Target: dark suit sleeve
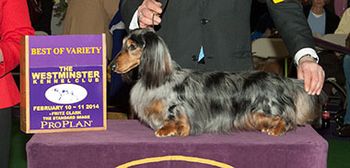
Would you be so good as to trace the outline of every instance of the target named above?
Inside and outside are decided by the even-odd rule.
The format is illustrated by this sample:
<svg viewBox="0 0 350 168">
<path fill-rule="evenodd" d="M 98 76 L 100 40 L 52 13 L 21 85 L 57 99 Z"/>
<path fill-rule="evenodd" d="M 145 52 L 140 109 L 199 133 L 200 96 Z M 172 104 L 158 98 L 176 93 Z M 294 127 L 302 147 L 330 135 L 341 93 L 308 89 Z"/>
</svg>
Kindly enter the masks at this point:
<svg viewBox="0 0 350 168">
<path fill-rule="evenodd" d="M 298 0 L 285 0 L 282 2 L 276 4 L 271 0 L 266 0 L 267 5 L 271 16 L 275 24 L 275 25 L 283 39 L 288 49 L 290 55 L 294 57 L 297 51 L 303 48 L 314 48 L 315 45 L 311 31 L 308 25 L 307 21 L 303 12 L 302 6 Z"/>
<path fill-rule="evenodd" d="M 143 0 L 123 0 L 120 6 L 121 16 L 122 14 L 122 19 L 125 25 L 126 25 L 126 29 L 129 30 L 129 26 L 133 16 L 138 7 L 142 4 Z"/>
</svg>

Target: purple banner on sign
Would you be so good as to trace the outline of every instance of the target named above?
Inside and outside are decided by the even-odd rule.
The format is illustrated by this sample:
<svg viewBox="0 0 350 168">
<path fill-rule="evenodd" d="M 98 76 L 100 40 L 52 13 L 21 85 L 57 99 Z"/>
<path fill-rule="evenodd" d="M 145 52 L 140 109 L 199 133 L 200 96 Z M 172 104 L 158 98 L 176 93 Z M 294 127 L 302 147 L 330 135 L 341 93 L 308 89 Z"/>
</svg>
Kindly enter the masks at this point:
<svg viewBox="0 0 350 168">
<path fill-rule="evenodd" d="M 103 48 L 101 35 L 61 35 L 59 36 L 37 36 L 29 38 L 29 55 L 30 57 L 29 64 L 31 68 L 36 67 L 64 66 L 71 65 L 102 65 L 102 58 Z"/>
</svg>

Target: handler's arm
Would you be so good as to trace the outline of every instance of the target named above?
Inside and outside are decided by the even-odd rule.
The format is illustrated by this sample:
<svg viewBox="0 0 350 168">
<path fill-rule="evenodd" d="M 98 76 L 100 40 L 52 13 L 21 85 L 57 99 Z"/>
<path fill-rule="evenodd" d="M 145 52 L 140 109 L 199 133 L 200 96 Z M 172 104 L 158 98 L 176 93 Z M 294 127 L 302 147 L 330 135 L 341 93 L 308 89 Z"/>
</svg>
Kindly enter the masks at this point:
<svg viewBox="0 0 350 168">
<path fill-rule="evenodd" d="M 312 95 L 316 94 L 320 94 L 323 86 L 324 80 L 324 72 L 321 66 L 317 65 L 318 57 L 314 49 L 314 45 L 315 46 L 312 34 L 307 22 L 304 14 L 302 10 L 302 6 L 299 0 L 279 0 L 282 2 L 275 3 L 276 0 L 266 0 L 267 5 L 271 16 L 274 22 L 276 27 L 280 33 L 288 49 L 290 55 L 294 57 L 295 62 L 297 66 L 298 79 L 304 80 L 305 91 Z"/>
</svg>

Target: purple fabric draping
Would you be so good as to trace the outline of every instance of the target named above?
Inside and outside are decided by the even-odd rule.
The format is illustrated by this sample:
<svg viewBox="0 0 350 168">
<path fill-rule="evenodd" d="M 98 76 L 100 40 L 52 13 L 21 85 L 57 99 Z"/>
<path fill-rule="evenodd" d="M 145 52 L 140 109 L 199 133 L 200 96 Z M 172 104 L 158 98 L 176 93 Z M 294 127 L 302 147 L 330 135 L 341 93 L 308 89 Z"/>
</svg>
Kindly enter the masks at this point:
<svg viewBox="0 0 350 168">
<path fill-rule="evenodd" d="M 178 155 L 188 157 L 192 157 L 209 160 L 231 166 L 237 168 L 327 168 L 327 161 L 328 143 L 310 126 L 300 127 L 282 136 L 277 137 L 269 136 L 259 132 L 235 132 L 228 134 L 207 134 L 195 136 L 159 138 L 155 137 L 153 130 L 142 124 L 136 120 L 108 120 L 108 124 L 107 131 L 57 133 L 35 134 L 26 145 L 27 152 L 28 168 L 114 168 L 123 164 L 140 159 Z M 180 160 L 176 161 L 167 160 L 159 162 L 142 164 L 132 168 L 150 167 L 148 168 L 181 168 L 188 167 L 195 168 L 218 167 L 203 163 L 193 162 Z"/>
</svg>

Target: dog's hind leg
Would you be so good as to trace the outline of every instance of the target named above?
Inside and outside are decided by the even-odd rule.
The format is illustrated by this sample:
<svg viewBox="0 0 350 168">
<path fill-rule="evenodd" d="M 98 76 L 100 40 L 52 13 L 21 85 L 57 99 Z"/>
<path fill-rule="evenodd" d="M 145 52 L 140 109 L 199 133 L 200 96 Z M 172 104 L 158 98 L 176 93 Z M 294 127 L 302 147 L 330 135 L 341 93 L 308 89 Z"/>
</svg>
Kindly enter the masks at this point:
<svg viewBox="0 0 350 168">
<path fill-rule="evenodd" d="M 279 136 L 285 134 L 290 128 L 290 127 L 285 120 L 281 117 L 280 116 L 268 115 L 261 113 L 254 113 L 252 119 L 255 121 L 253 121 L 255 129 L 259 130 L 259 131 L 267 133 L 269 135 L 275 136 Z"/>
</svg>

